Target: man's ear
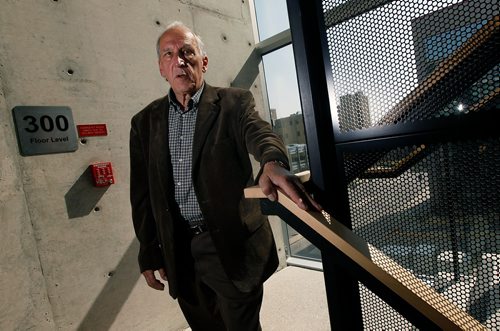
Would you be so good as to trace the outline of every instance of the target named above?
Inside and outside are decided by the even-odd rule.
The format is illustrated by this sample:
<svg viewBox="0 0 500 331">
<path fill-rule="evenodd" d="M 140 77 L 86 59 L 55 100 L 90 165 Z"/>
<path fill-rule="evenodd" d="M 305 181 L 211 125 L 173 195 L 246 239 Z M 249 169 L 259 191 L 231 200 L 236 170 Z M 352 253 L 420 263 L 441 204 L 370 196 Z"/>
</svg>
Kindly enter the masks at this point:
<svg viewBox="0 0 500 331">
<path fill-rule="evenodd" d="M 202 71 L 205 72 L 207 71 L 208 67 L 208 56 L 205 55 L 202 60 Z"/>
</svg>

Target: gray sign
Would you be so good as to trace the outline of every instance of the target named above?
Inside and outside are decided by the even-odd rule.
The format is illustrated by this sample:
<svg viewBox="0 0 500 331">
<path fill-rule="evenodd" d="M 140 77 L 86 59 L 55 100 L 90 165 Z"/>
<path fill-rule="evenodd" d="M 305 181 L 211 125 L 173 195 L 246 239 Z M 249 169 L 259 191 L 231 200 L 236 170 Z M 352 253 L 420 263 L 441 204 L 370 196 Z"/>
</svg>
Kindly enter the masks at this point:
<svg viewBox="0 0 500 331">
<path fill-rule="evenodd" d="M 72 115 L 72 111 L 69 107 L 61 106 L 17 106 L 12 109 L 18 139 L 20 152 L 24 156 L 46 154 L 68 152 L 72 152 L 78 149 L 77 137 Z"/>
</svg>

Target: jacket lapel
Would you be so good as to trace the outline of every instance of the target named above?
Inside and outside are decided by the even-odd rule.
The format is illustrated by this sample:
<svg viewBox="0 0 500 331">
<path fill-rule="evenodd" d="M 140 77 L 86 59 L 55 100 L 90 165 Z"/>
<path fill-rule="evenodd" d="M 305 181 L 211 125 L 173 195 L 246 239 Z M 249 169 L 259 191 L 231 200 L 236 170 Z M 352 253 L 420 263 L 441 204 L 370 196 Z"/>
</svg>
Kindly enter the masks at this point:
<svg viewBox="0 0 500 331">
<path fill-rule="evenodd" d="M 214 123 L 219 113 L 219 108 L 218 101 L 219 97 L 215 88 L 205 83 L 205 87 L 200 100 L 198 112 L 196 121 L 195 132 L 193 140 L 192 155 L 192 162 L 193 175 L 198 167 L 199 159 L 208 134 Z"/>
</svg>

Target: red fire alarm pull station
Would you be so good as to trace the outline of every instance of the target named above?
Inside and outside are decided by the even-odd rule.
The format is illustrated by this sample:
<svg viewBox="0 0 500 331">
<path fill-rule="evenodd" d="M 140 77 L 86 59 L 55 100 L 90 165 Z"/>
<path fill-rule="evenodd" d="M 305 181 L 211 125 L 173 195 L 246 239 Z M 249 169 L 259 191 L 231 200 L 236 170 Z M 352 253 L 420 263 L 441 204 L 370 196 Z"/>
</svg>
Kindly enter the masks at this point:
<svg viewBox="0 0 500 331">
<path fill-rule="evenodd" d="M 94 182 L 94 186 L 99 187 L 110 186 L 108 185 L 114 184 L 114 179 L 111 162 L 97 162 L 90 165 Z"/>
</svg>

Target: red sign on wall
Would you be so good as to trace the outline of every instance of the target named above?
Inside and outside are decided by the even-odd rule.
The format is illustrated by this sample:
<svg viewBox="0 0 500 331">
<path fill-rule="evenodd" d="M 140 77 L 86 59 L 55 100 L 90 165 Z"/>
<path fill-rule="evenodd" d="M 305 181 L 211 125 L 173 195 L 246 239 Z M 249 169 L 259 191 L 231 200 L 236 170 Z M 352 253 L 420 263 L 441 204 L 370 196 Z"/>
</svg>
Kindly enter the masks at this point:
<svg viewBox="0 0 500 331">
<path fill-rule="evenodd" d="M 106 124 L 89 124 L 85 125 L 77 125 L 77 128 L 79 137 L 103 136 L 107 136 L 107 129 Z"/>
</svg>

